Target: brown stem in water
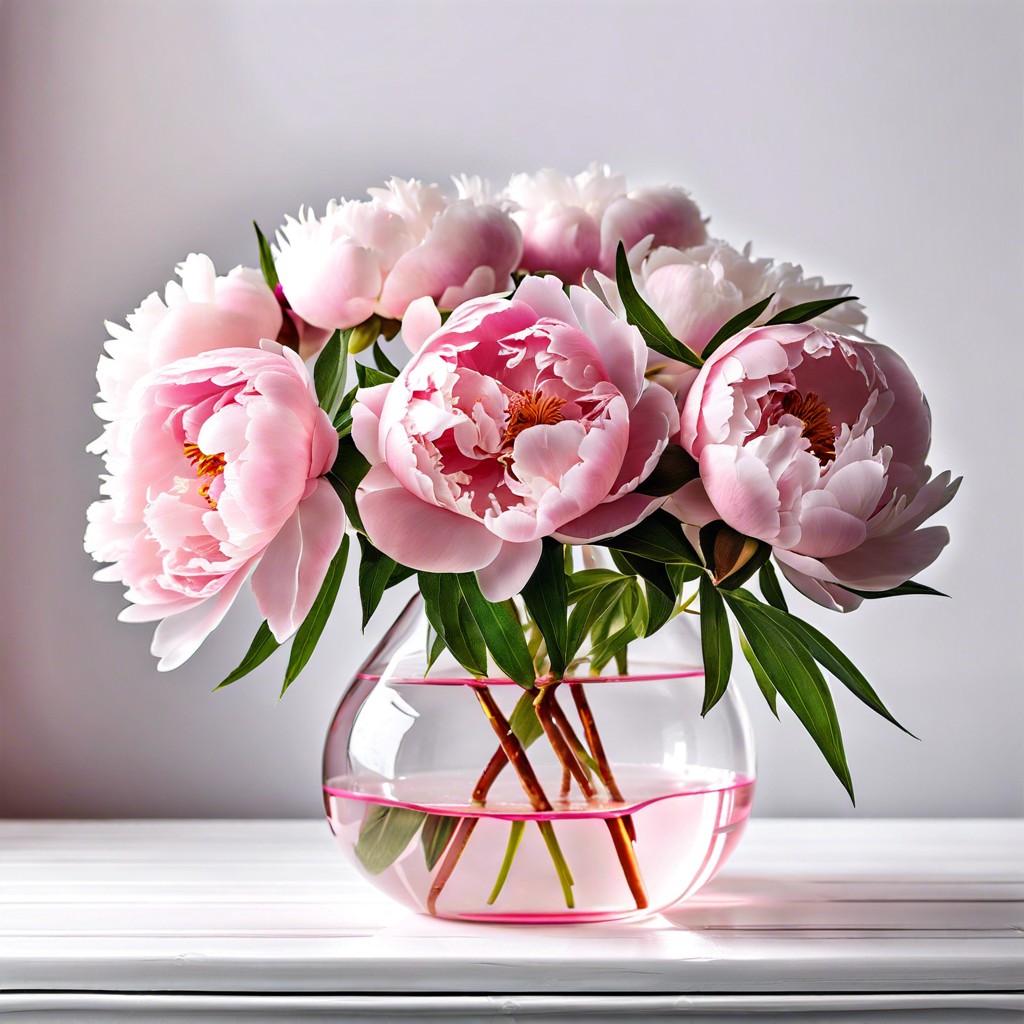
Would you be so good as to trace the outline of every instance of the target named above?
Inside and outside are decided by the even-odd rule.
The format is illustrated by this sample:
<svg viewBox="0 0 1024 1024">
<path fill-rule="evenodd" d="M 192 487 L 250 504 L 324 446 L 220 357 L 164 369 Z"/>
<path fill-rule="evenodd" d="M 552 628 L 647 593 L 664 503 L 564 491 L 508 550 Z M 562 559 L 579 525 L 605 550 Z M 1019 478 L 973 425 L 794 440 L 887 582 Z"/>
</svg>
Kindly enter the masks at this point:
<svg viewBox="0 0 1024 1024">
<path fill-rule="evenodd" d="M 570 771 L 588 802 L 593 802 L 597 796 L 590 775 L 583 763 L 578 760 L 556 721 L 553 709 L 558 681 L 543 686 L 534 703 L 540 721 L 555 753 L 562 765 Z M 622 817 L 605 818 L 623 872 L 638 909 L 645 909 L 648 905 L 648 900 L 631 837 Z"/>
<path fill-rule="evenodd" d="M 613 800 L 620 803 L 625 802 L 614 776 L 597 729 L 596 723 L 582 684 L 570 681 L 570 688 L 584 731 L 587 742 L 598 765 L 601 776 Z M 636 838 L 635 827 L 631 816 L 627 815 L 622 819 L 631 840 L 635 842 Z"/>
<path fill-rule="evenodd" d="M 486 801 L 489 790 L 505 766 L 509 763 L 503 748 L 499 746 L 490 760 L 477 782 L 472 795 L 472 799 L 474 803 L 483 805 Z"/>
<path fill-rule="evenodd" d="M 468 817 L 461 820 L 445 852 L 445 856 L 429 890 L 427 901 L 427 910 L 429 914 L 436 916 L 436 906 L 437 900 L 452 874 L 460 858 L 479 819 L 475 817 Z"/>
<path fill-rule="evenodd" d="M 571 773 L 567 767 L 563 767 L 562 779 L 560 789 L 560 798 L 565 801 L 568 798 L 571 786 Z"/>
</svg>

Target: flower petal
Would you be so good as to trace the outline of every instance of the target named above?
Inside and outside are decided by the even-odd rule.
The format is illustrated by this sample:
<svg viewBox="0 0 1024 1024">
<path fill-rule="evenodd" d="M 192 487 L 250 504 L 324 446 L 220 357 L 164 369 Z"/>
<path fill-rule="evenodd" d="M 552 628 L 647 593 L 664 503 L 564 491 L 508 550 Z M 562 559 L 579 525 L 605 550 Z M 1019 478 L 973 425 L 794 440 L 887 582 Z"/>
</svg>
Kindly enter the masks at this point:
<svg viewBox="0 0 1024 1024">
<path fill-rule="evenodd" d="M 503 543 L 498 554 L 492 562 L 476 571 L 477 579 L 484 597 L 489 601 L 496 602 L 507 600 L 520 592 L 532 575 L 540 559 L 542 548 L 542 543 L 540 539 L 520 544 L 507 542 Z"/>
</svg>

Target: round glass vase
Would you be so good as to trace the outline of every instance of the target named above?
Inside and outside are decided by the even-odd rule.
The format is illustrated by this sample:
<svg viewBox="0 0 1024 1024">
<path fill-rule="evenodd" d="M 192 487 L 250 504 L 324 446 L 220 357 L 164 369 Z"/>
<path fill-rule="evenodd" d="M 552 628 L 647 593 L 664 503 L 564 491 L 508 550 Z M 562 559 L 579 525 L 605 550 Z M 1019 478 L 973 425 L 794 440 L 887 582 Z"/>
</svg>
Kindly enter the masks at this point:
<svg viewBox="0 0 1024 1024">
<path fill-rule="evenodd" d="M 753 741 L 745 708 L 733 686 L 705 718 L 700 715 L 704 688 L 698 633 L 683 614 L 653 636 L 629 644 L 627 662 L 591 676 L 585 657 L 573 664 L 574 675 L 537 691 L 526 691 L 507 678 L 471 679 L 446 650 L 431 665 L 427 656 L 432 637 L 419 595 L 413 598 L 345 693 L 328 732 L 324 755 L 325 810 L 338 845 L 363 876 L 384 893 L 413 910 L 447 918 L 519 923 L 579 922 L 634 918 L 656 913 L 696 892 L 718 871 L 738 841 L 747 820 L 754 789 Z"/>
</svg>

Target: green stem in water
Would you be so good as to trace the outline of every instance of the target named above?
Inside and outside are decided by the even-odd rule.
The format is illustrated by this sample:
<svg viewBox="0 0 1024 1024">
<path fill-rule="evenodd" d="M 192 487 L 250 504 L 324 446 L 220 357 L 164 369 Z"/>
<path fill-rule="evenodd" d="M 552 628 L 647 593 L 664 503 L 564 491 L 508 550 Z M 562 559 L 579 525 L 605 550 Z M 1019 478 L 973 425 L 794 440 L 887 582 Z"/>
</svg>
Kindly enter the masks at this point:
<svg viewBox="0 0 1024 1024">
<path fill-rule="evenodd" d="M 540 821 L 538 825 L 558 874 L 567 908 L 573 909 L 575 905 L 572 889 L 574 880 L 557 840 L 552 823 L 548 821 Z"/>
<path fill-rule="evenodd" d="M 488 905 L 493 905 L 497 899 L 506 881 L 514 858 L 522 838 L 525 828 L 525 821 L 517 820 L 511 823 L 510 835 L 503 862 L 493 889 L 487 901 Z"/>
</svg>

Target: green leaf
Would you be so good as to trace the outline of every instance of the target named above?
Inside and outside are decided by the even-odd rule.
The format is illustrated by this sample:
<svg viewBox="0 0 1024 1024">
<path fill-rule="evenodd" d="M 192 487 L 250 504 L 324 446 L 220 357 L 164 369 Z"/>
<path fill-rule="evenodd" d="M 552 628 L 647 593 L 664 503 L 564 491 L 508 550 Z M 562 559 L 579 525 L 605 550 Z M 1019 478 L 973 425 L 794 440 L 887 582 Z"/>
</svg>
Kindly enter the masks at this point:
<svg viewBox="0 0 1024 1024">
<path fill-rule="evenodd" d="M 852 662 L 831 640 L 810 624 L 790 613 L 773 608 L 766 608 L 763 613 L 773 620 L 779 630 L 787 633 L 798 643 L 824 668 L 834 676 L 867 706 L 907 734 L 917 738 L 893 717 L 862 673 Z M 754 603 L 756 599 L 747 592 L 742 592 L 739 596 Z"/>
<path fill-rule="evenodd" d="M 861 598 L 870 600 L 902 596 L 922 595 L 948 597 L 949 596 L 932 588 L 914 581 L 908 581 L 893 588 L 883 591 L 863 591 L 837 584 L 842 589 Z"/>
<path fill-rule="evenodd" d="M 646 597 L 648 609 L 648 619 L 644 632 L 644 636 L 650 636 L 661 628 L 672 618 L 675 608 L 675 599 L 670 599 L 656 586 L 647 581 L 646 586 Z"/>
<path fill-rule="evenodd" d="M 253 226 L 256 232 L 259 252 L 261 270 L 268 287 L 274 291 L 279 284 L 279 280 L 270 245 L 257 223 L 253 220 Z"/>
<path fill-rule="evenodd" d="M 362 607 L 362 626 L 364 630 L 389 585 L 393 573 L 398 567 L 396 561 L 379 551 L 362 533 L 358 536 L 361 552 L 361 559 L 358 574 L 360 596 Z"/>
<path fill-rule="evenodd" d="M 344 391 L 347 366 L 347 344 L 342 341 L 342 332 L 335 331 L 317 357 L 313 370 L 314 385 L 320 406 L 332 421 L 339 411 Z"/>
<path fill-rule="evenodd" d="M 568 577 L 568 591 L 570 603 L 575 603 L 588 591 L 622 580 L 621 573 L 606 569 L 586 569 L 574 573 Z"/>
<path fill-rule="evenodd" d="M 676 594 L 681 595 L 686 584 L 700 578 L 704 573 L 703 568 L 697 565 L 667 564 L 666 569 Z"/>
<path fill-rule="evenodd" d="M 739 639 L 740 648 L 752 671 L 756 682 L 767 702 L 773 714 L 778 718 L 777 703 L 777 690 L 767 675 L 751 649 L 743 633 L 739 632 Z"/>
<path fill-rule="evenodd" d="M 487 650 L 484 638 L 471 613 L 455 575 L 419 572 L 418 579 L 428 621 L 459 663 L 474 677 L 481 678 L 487 676 Z"/>
<path fill-rule="evenodd" d="M 771 562 L 766 560 L 761 566 L 759 572 L 759 582 L 760 588 L 768 604 L 784 612 L 789 610 L 777 575 Z"/>
<path fill-rule="evenodd" d="M 355 446 L 350 436 L 340 439 L 336 458 L 327 476 L 342 502 L 349 521 L 358 529 L 363 529 L 355 498 L 356 490 L 370 468 L 370 464 Z"/>
<path fill-rule="evenodd" d="M 487 901 L 488 905 L 493 905 L 497 899 L 507 879 L 514 858 L 520 844 L 525 827 L 525 820 L 512 820 L 510 828 L 510 834 L 504 857 L 495 884 Z"/>
<path fill-rule="evenodd" d="M 534 687 L 536 680 L 536 670 L 520 623 L 505 603 L 493 603 L 486 600 L 481 593 L 475 574 L 471 572 L 456 576 L 464 598 L 494 661 L 512 680 L 529 689 Z"/>
<path fill-rule="evenodd" d="M 509 724 L 513 734 L 517 737 L 524 748 L 528 748 L 531 744 L 543 734 L 543 727 L 537 714 L 534 703 L 536 692 L 527 690 L 521 694 L 509 718 Z"/>
<path fill-rule="evenodd" d="M 392 864 L 405 850 L 428 816 L 426 813 L 399 807 L 369 804 L 354 851 L 361 864 L 371 874 L 378 875 Z"/>
<path fill-rule="evenodd" d="M 216 687 L 214 692 L 244 677 L 270 657 L 280 646 L 271 632 L 268 624 L 265 620 L 259 628 L 248 650 L 239 665 Z"/>
<path fill-rule="evenodd" d="M 817 317 L 837 306 L 844 303 L 858 300 L 858 296 L 843 296 L 843 297 L 810 301 L 793 306 L 779 312 L 767 321 L 767 325 L 804 323 Z"/>
<path fill-rule="evenodd" d="M 672 494 L 685 484 L 699 476 L 699 467 L 697 462 L 681 445 L 669 444 L 664 451 L 654 469 L 637 488 L 637 493 L 652 496 L 666 496 Z"/>
<path fill-rule="evenodd" d="M 395 378 L 400 374 L 400 370 L 385 354 L 379 342 L 374 342 L 373 349 L 373 354 L 377 369 Z"/>
<path fill-rule="evenodd" d="M 358 383 L 360 388 L 369 388 L 377 386 L 381 384 L 391 383 L 395 380 L 395 376 L 362 363 L 356 363 L 355 366 Z"/>
<path fill-rule="evenodd" d="M 424 679 L 428 675 L 431 669 L 441 654 L 446 648 L 443 638 L 433 630 L 433 627 L 428 624 L 427 633 L 427 664 L 424 673 Z"/>
<path fill-rule="evenodd" d="M 538 626 L 546 644 L 552 674 L 557 678 L 561 678 L 567 665 L 566 650 L 568 639 L 568 590 L 564 567 L 564 546 L 550 538 L 544 538 L 541 557 L 534 572 L 521 592 L 528 612 Z"/>
<path fill-rule="evenodd" d="M 723 597 L 728 604 L 765 674 L 808 731 L 854 802 L 854 793 L 835 707 L 821 672 L 810 653 L 789 632 L 779 628 L 774 617 L 783 614 L 760 603 L 748 591 L 723 592 Z"/>
<path fill-rule="evenodd" d="M 729 622 L 722 596 L 708 575 L 701 577 L 699 593 L 700 608 L 701 643 L 705 678 L 705 692 L 701 715 L 706 715 L 726 692 L 732 668 L 732 642 Z"/>
<path fill-rule="evenodd" d="M 569 618 L 566 656 L 571 660 L 579 650 L 585 638 L 597 624 L 605 621 L 611 609 L 615 607 L 625 594 L 629 584 L 629 578 L 619 576 L 613 581 L 586 591 L 575 604 Z"/>
<path fill-rule="evenodd" d="M 622 552 L 611 551 L 613 558 L 617 563 L 621 560 L 623 570 L 640 577 L 655 587 L 668 599 L 674 603 L 678 593 L 665 565 L 661 562 Z"/>
<path fill-rule="evenodd" d="M 335 603 L 344 572 L 350 545 L 350 537 L 345 533 L 338 551 L 329 566 L 323 583 L 306 617 L 296 632 L 291 648 L 281 696 L 285 693 L 307 664 L 318 642 Z"/>
<path fill-rule="evenodd" d="M 428 871 L 432 871 L 448 844 L 460 819 L 456 817 L 445 815 L 427 814 L 423 826 L 421 837 L 421 842 Z"/>
<path fill-rule="evenodd" d="M 624 247 L 620 241 L 616 255 L 616 282 L 628 323 L 638 328 L 647 346 L 665 357 L 696 367 L 702 366 L 702 360 L 687 347 L 675 338 L 654 311 L 641 297 L 634 282 Z"/>
<path fill-rule="evenodd" d="M 702 563 L 694 550 L 683 534 L 680 522 L 668 513 L 660 509 L 620 535 L 594 542 L 598 545 L 664 563 L 679 563 L 702 567 Z"/>
<path fill-rule="evenodd" d="M 774 297 L 774 292 L 772 294 L 737 314 L 724 324 L 703 349 L 702 356 L 704 360 L 711 356 L 724 342 L 755 322 L 764 311 Z"/>
</svg>

